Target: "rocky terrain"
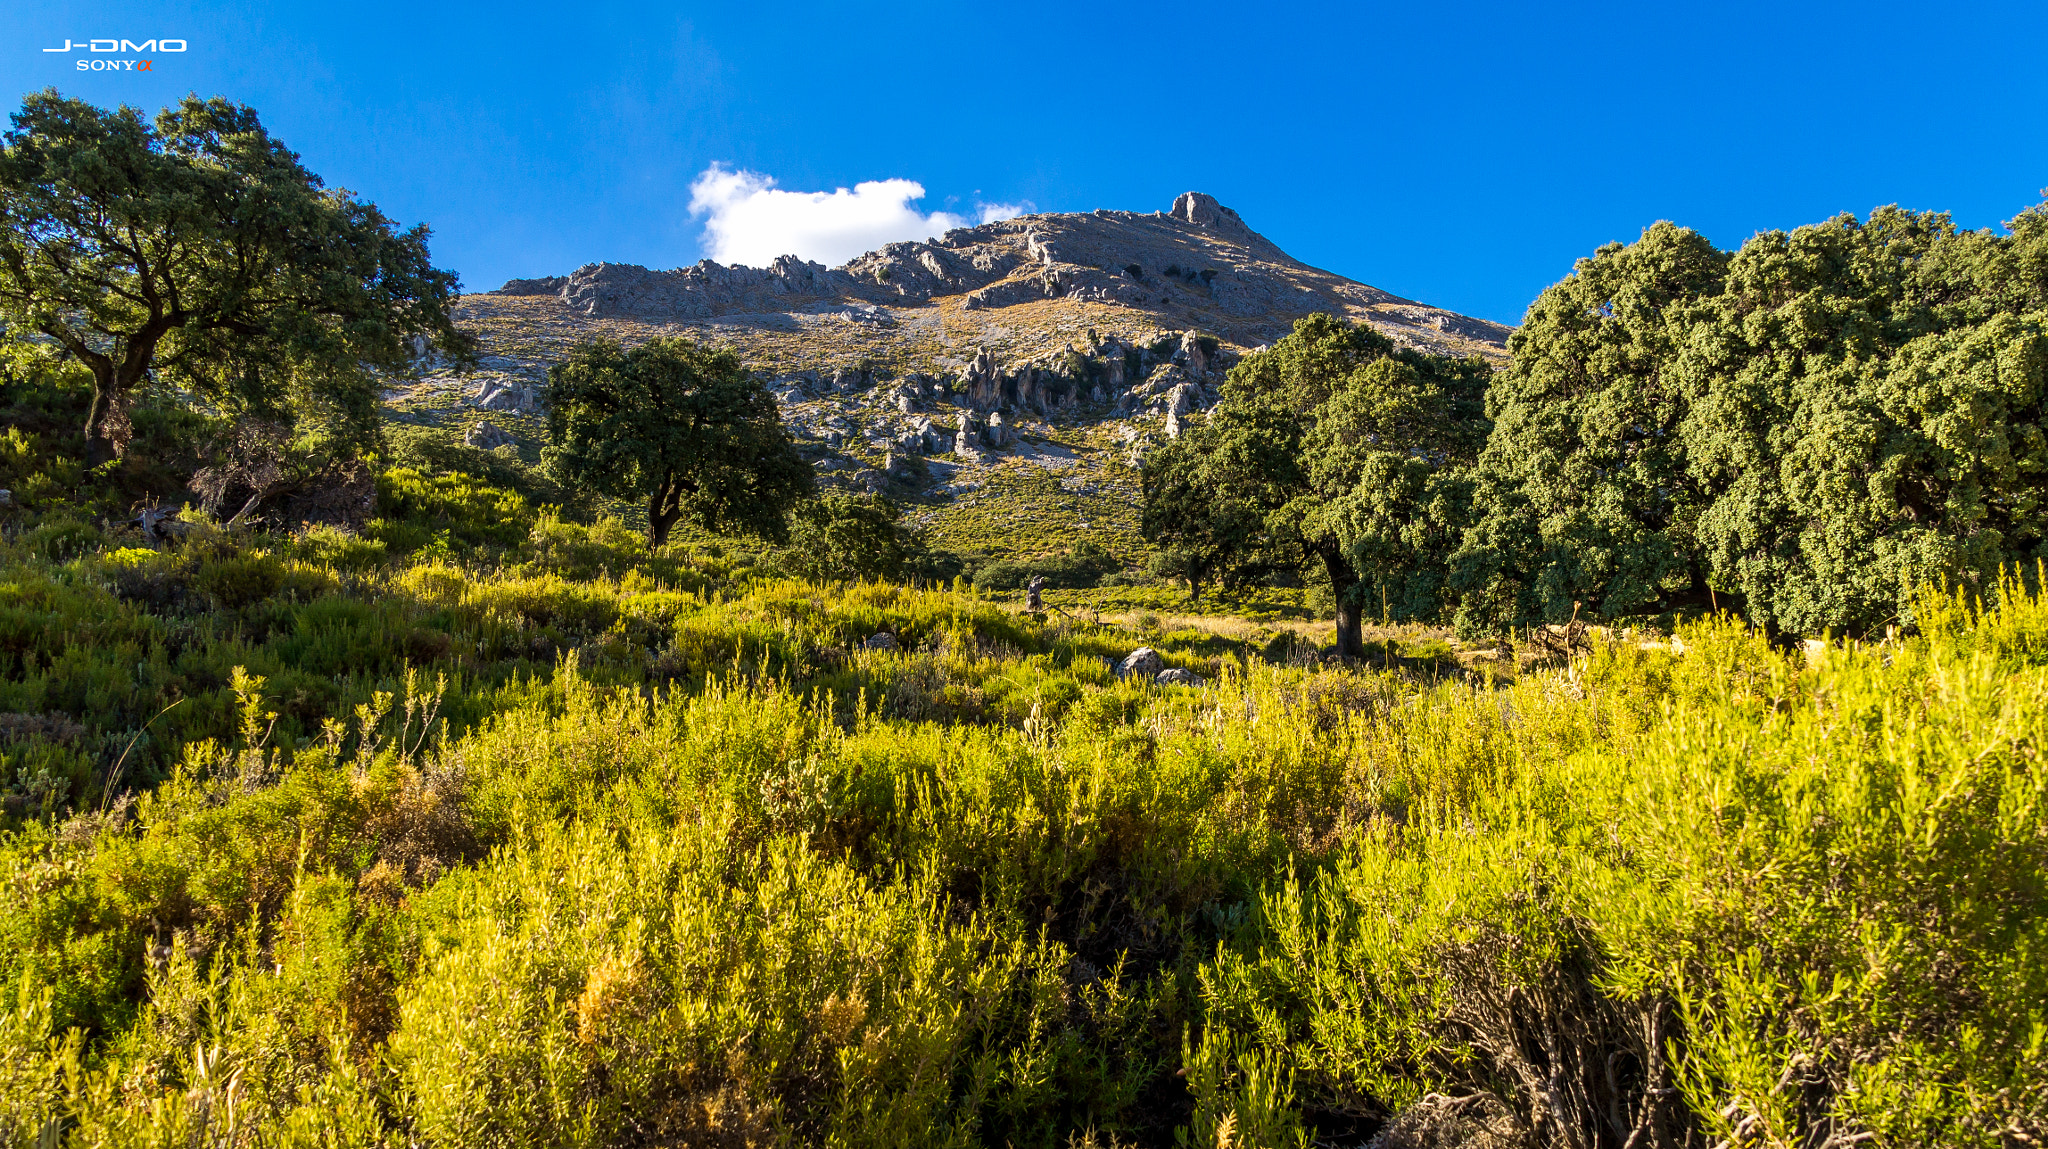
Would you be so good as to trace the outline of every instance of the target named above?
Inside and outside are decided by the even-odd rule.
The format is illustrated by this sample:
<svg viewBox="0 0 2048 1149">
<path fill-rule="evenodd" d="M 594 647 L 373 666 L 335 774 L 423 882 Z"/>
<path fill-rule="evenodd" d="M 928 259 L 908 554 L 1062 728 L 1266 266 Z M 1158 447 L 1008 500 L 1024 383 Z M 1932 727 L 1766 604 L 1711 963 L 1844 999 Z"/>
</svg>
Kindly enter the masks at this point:
<svg viewBox="0 0 2048 1149">
<path fill-rule="evenodd" d="M 513 280 L 495 292 L 465 296 L 457 313 L 483 340 L 482 370 L 467 375 L 429 374 L 386 393 L 393 418 L 458 426 L 473 445 L 533 455 L 543 428 L 538 408 L 547 367 L 581 339 L 602 335 L 629 343 L 676 333 L 731 348 L 767 380 L 824 481 L 893 494 L 942 544 L 1031 553 L 1089 538 L 1118 550 L 1136 543 L 1136 463 L 1149 443 L 1178 434 L 1182 418 L 1215 402 L 1217 384 L 1236 358 L 1284 334 L 1298 317 L 1321 310 L 1372 324 L 1405 346 L 1503 361 L 1508 327 L 1421 304 L 1299 263 L 1206 194 L 1189 191 L 1168 212 L 1040 214 L 960 229 L 923 242 L 892 243 L 834 269 L 786 255 L 765 269 L 702 263 L 667 271 L 603 262 L 561 276 Z"/>
</svg>

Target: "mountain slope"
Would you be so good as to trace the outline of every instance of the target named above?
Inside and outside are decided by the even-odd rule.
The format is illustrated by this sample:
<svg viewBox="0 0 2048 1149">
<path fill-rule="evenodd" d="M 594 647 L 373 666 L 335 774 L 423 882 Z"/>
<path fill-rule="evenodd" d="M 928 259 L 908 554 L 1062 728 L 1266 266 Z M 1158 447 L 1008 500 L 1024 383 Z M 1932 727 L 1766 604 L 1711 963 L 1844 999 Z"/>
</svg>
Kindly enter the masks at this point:
<svg viewBox="0 0 2048 1149">
<path fill-rule="evenodd" d="M 461 301 L 457 316 L 483 339 L 483 371 L 465 378 L 432 374 L 386 394 L 391 416 L 402 421 L 454 424 L 481 446 L 507 445 L 531 457 L 544 430 L 537 407 L 547 367 L 581 339 L 603 336 L 629 343 L 674 333 L 729 347 L 772 383 L 789 422 L 827 482 L 888 491 L 947 544 L 1026 553 L 1089 538 L 1126 551 L 1137 546 L 1134 464 L 1152 440 L 1178 434 L 1180 417 L 1213 403 L 1221 376 L 1239 356 L 1284 334 L 1296 318 L 1321 310 L 1369 323 L 1407 347 L 1504 361 L 1508 328 L 1404 299 L 1296 261 L 1209 196 L 1189 191 L 1167 212 L 1047 213 L 954 230 L 926 242 L 893 243 L 833 268 L 784 256 L 765 269 L 702 263 L 672 271 L 600 262 L 557 277 L 521 280 Z"/>
</svg>

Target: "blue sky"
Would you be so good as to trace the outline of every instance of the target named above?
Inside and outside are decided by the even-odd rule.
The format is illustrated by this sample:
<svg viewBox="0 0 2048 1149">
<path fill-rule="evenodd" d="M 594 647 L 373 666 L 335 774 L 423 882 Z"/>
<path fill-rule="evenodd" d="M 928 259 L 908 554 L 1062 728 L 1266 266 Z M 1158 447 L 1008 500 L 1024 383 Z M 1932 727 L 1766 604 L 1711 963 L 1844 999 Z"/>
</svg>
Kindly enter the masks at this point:
<svg viewBox="0 0 2048 1149">
<path fill-rule="evenodd" d="M 704 255 L 704 218 L 690 215 L 691 184 L 712 164 L 771 177 L 785 191 L 821 191 L 888 178 L 921 183 L 925 213 L 1028 202 L 1040 210 L 1164 209 L 1180 190 L 1207 190 L 1299 259 L 1416 299 L 1509 323 L 1577 258 L 1665 217 L 1732 247 L 1751 234 L 1888 203 L 1950 211 L 1965 227 L 1993 226 L 2035 202 L 2048 179 L 2048 6 L 2033 4 L 1400 4 L 910 5 L 502 3 L 158 4 L 42 1 L 0 12 L 0 79 L 10 102 L 45 85 L 98 102 L 158 107 L 188 91 L 245 101 L 327 181 L 372 199 L 399 220 L 432 225 L 436 258 L 476 290 L 601 259 L 675 267 Z M 75 54 L 41 50 L 91 37 L 186 39 L 189 52 L 156 55 L 150 72 L 78 73 Z"/>
</svg>

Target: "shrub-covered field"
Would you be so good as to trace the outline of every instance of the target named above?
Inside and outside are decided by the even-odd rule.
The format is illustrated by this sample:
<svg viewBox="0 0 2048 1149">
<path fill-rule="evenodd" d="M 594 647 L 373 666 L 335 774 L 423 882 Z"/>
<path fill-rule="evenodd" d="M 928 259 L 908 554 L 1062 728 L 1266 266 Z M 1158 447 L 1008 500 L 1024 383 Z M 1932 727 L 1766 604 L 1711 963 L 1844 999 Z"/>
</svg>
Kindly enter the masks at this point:
<svg viewBox="0 0 2048 1149">
<path fill-rule="evenodd" d="M 382 498 L 399 516 L 363 534 L 224 535 L 199 525 L 162 551 L 54 517 L 8 541 L 0 573 L 0 748 L 8 789 L 0 891 L 0 1131 L 10 1143 L 104 1145 L 1173 1145 L 1428 1144 L 1441 1137 L 1525 1145 L 2021 1145 L 2048 1134 L 2048 805 L 2038 761 L 2048 737 L 2048 604 L 2012 583 L 1996 610 L 1931 596 L 1912 638 L 1788 654 L 1728 620 L 1691 625 L 1668 650 L 1604 644 L 1514 681 L 1267 663 L 1252 646 L 1194 630 L 1148 640 L 1210 685 L 1165 688 L 1113 675 L 1135 635 L 1012 614 L 968 592 L 797 583 L 701 547 L 653 556 L 623 527 L 579 525 L 425 476 L 387 472 Z M 471 517 L 524 535 L 469 539 Z"/>
<path fill-rule="evenodd" d="M 1103 489 L 1026 465 L 948 485 L 948 514 L 818 489 L 774 399 L 741 359 L 672 337 L 576 346 L 549 376 L 545 442 L 485 449 L 377 414 L 416 374 L 479 361 L 426 237 L 308 172 L 242 105 L 190 96 L 149 122 L 46 92 L 27 96 L 0 153 L 0 1147 L 860 1146 L 1739 1149 L 2039 1145 L 2048 1138 L 2048 592 L 2039 525 L 2048 214 L 2030 209 L 2004 237 L 1890 209 L 1720 251 L 1668 224 L 1600 252 L 1537 302 L 1506 370 L 1404 350 L 1370 329 L 1316 315 L 1229 371 L 1218 406 L 1145 462 L 1141 521 L 1123 477 Z M 1654 640 L 1585 626 L 1631 619 L 1678 623 Z M 1459 656 L 1437 623 L 1503 645 Z M 1872 641 L 1795 643 L 1826 626 Z M 1044 588 L 1044 612 L 1002 602 Z"/>
</svg>

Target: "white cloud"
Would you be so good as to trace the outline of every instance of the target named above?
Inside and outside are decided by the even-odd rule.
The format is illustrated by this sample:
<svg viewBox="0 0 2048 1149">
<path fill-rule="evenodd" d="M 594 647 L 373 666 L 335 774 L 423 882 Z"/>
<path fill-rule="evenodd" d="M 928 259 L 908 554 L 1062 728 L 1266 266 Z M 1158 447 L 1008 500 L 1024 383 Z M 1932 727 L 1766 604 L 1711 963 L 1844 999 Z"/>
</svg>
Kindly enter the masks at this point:
<svg viewBox="0 0 2048 1149">
<path fill-rule="evenodd" d="M 744 170 L 732 171 L 714 163 L 691 183 L 690 215 L 705 219 L 703 245 L 706 256 L 720 263 L 765 267 L 777 256 L 789 254 L 835 266 L 889 242 L 936 237 L 949 229 L 1014 217 L 1031 209 L 1029 204 L 978 204 L 976 221 L 944 210 L 923 215 L 914 205 L 925 193 L 919 182 L 899 178 L 865 182 L 830 192 L 796 192 L 779 189 L 772 177 Z"/>
<path fill-rule="evenodd" d="M 1030 201 L 1023 201 L 1019 203 L 1009 204 L 998 203 L 978 205 L 978 222 L 983 224 L 1016 217 L 1031 212 L 1034 206 Z"/>
</svg>

